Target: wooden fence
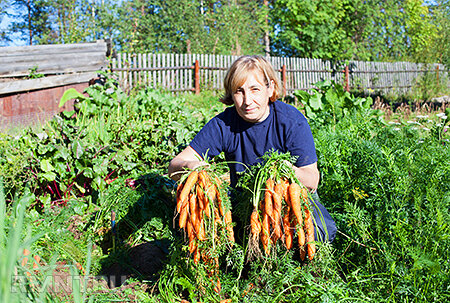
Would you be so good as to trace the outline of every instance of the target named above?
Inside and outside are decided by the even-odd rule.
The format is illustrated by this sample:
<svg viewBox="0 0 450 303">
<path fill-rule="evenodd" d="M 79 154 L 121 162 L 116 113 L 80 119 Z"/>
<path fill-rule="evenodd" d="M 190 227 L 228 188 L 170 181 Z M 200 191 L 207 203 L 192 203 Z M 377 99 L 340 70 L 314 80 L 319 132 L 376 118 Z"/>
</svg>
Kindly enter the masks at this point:
<svg viewBox="0 0 450 303">
<path fill-rule="evenodd" d="M 73 108 L 72 102 L 67 102 L 63 108 L 58 107 L 59 100 L 67 88 L 74 88 L 81 92 L 94 80 L 98 77 L 98 71 L 106 69 L 109 65 L 107 58 L 110 52 L 107 41 L 100 40 L 90 43 L 24 46 L 16 47 L 0 47 L 0 130 L 6 129 L 16 126 L 28 125 L 37 122 L 41 123 L 60 111 Z"/>
<path fill-rule="evenodd" d="M 351 61 L 346 66 L 319 59 L 275 57 L 269 57 L 270 61 L 279 72 L 284 94 L 290 94 L 296 90 L 310 90 L 317 81 L 329 79 L 342 84 L 348 89 L 358 89 L 368 91 L 378 91 L 384 94 L 391 92 L 405 93 L 413 86 L 418 77 L 429 72 L 436 73 L 436 79 L 448 77 L 448 72 L 443 65 L 435 64 L 426 65 L 407 62 L 398 62 L 394 63 Z M 121 87 L 126 90 L 140 86 L 148 86 L 176 92 L 185 91 L 192 91 L 197 93 L 202 89 L 222 90 L 226 71 L 232 63 L 238 56 L 213 55 L 201 54 L 141 54 L 119 53 L 112 61 L 112 70 L 117 73 Z"/>
</svg>

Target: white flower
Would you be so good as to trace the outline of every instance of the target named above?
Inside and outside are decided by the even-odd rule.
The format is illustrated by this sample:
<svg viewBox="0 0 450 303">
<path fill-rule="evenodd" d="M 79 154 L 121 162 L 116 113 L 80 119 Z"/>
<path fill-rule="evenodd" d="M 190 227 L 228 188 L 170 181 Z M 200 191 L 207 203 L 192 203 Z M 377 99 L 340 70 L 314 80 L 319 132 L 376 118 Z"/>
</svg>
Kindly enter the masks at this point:
<svg viewBox="0 0 450 303">
<path fill-rule="evenodd" d="M 396 127 L 394 128 L 393 129 L 393 130 L 398 131 L 401 129 L 397 127 Z"/>
<path fill-rule="evenodd" d="M 47 133 L 43 132 L 44 133 L 40 133 L 36 134 L 39 139 L 42 140 L 48 138 L 48 137 Z"/>
<path fill-rule="evenodd" d="M 416 118 L 421 119 L 425 119 L 429 117 L 428 115 L 417 115 Z"/>
<path fill-rule="evenodd" d="M 422 125 L 418 122 L 414 121 L 407 121 L 408 125 L 409 124 Z"/>
<path fill-rule="evenodd" d="M 400 125 L 402 124 L 394 121 L 390 121 L 389 124 L 392 125 Z"/>
<path fill-rule="evenodd" d="M 442 123 L 437 123 L 436 126 L 441 127 L 442 125 Z"/>
<path fill-rule="evenodd" d="M 449 127 L 450 126 L 446 125 L 445 124 L 444 129 L 448 129 Z"/>
<path fill-rule="evenodd" d="M 447 116 L 445 115 L 439 117 L 442 119 L 445 120 L 447 119 Z"/>
<path fill-rule="evenodd" d="M 423 130 L 428 131 L 430 131 L 430 129 L 425 127 L 424 126 Z"/>
<path fill-rule="evenodd" d="M 413 130 L 418 130 L 418 127 L 412 127 Z"/>
<path fill-rule="evenodd" d="M 433 123 L 435 121 L 431 120 L 427 120 L 428 123 Z"/>
<path fill-rule="evenodd" d="M 435 115 L 438 117 L 442 117 L 445 116 L 445 113 L 440 113 Z"/>
</svg>

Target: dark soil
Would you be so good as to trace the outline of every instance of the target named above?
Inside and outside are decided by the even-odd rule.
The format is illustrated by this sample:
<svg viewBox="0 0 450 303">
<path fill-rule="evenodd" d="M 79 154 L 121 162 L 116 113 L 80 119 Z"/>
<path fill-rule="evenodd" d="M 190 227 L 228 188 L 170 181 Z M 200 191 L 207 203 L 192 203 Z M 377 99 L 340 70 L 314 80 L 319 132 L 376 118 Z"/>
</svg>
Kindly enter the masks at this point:
<svg viewBox="0 0 450 303">
<path fill-rule="evenodd" d="M 155 241 L 151 242 L 145 243 L 130 248 L 120 259 L 113 262 L 103 268 L 100 274 L 105 277 L 109 286 L 112 287 L 120 287 L 129 277 L 144 278 L 148 280 L 154 279 L 163 267 L 164 263 L 163 262 L 167 255 L 165 247 L 161 241 Z"/>
</svg>

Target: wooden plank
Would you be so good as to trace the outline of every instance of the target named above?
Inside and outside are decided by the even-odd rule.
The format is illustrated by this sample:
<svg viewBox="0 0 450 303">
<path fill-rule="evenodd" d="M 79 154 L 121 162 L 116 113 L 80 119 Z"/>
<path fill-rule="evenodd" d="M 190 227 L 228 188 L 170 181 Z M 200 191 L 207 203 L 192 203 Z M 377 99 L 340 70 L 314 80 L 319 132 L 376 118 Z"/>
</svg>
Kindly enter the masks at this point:
<svg viewBox="0 0 450 303">
<path fill-rule="evenodd" d="M 171 70 L 170 73 L 170 85 L 169 89 L 176 89 L 175 84 L 175 70 Z M 173 52 L 171 55 L 170 53 L 170 62 L 168 66 L 175 66 L 175 57 Z"/>
<path fill-rule="evenodd" d="M 181 78 L 181 74 L 180 76 L 181 71 L 180 70 L 176 70 L 174 73 L 174 88 L 178 90 L 181 88 L 180 82 Z M 180 54 L 176 54 L 174 55 L 175 63 L 174 61 L 174 66 L 180 66 Z"/>
<path fill-rule="evenodd" d="M 122 58 L 121 53 L 118 53 L 117 56 L 117 68 L 121 68 L 123 67 L 122 64 Z M 124 79 L 123 75 L 123 71 L 121 71 L 116 74 L 118 74 L 119 82 L 119 86 L 123 88 L 123 79 Z"/>
<path fill-rule="evenodd" d="M 55 61 L 59 62 L 62 61 L 67 61 L 67 64 L 75 64 L 79 59 L 83 59 L 85 61 L 94 60 L 106 60 L 106 56 L 105 53 L 96 51 L 98 52 L 84 52 L 76 53 L 76 52 L 64 54 L 47 54 L 33 55 L 19 56 L 15 58 L 4 56 L 0 56 L 0 64 L 11 65 L 29 66 L 32 65 L 44 64 L 48 65 Z"/>
<path fill-rule="evenodd" d="M 188 72 L 188 85 L 189 89 L 193 89 L 194 88 L 193 75 L 193 69 Z M 193 55 L 191 54 L 189 54 L 188 59 L 188 64 L 189 66 L 193 66 L 194 62 Z"/>
<path fill-rule="evenodd" d="M 30 91 L 45 88 L 57 87 L 59 86 L 80 83 L 89 82 L 89 80 L 97 77 L 97 74 L 94 72 L 87 72 L 89 73 L 84 73 L 68 75 L 58 75 L 35 79 L 20 80 L 5 82 L 0 82 L 0 95 L 26 91 Z"/>
<path fill-rule="evenodd" d="M 14 57 L 29 56 L 36 55 L 40 55 L 44 53 L 48 55 L 57 54 L 69 54 L 73 53 L 94 52 L 103 52 L 106 57 L 107 47 L 107 43 L 102 40 L 98 40 L 100 41 L 89 43 L 65 44 L 34 45 L 27 46 L 0 47 L 0 57 L 11 57 L 11 60 L 15 60 Z"/>
<path fill-rule="evenodd" d="M 53 61 L 40 62 L 15 64 L 14 63 L 2 64 L 0 62 L 0 77 L 13 77 L 26 76 L 30 74 L 29 69 L 33 68 L 37 66 L 36 72 L 44 74 L 66 73 L 86 71 L 94 71 L 99 70 L 107 66 L 107 61 L 103 55 L 96 55 L 95 57 L 83 58 L 84 57 L 76 58 L 74 53 L 70 58 L 62 59 L 60 60 L 57 58 Z"/>
<path fill-rule="evenodd" d="M 158 72 L 154 71 L 152 73 L 152 86 L 155 90 L 157 87 L 157 73 Z M 152 67 L 156 67 L 157 65 L 157 58 L 155 54 L 152 54 Z"/>
<path fill-rule="evenodd" d="M 149 54 L 145 53 L 143 55 L 143 68 L 147 68 L 148 66 L 148 55 Z M 147 86 L 148 86 L 148 85 L 149 75 L 148 77 L 149 72 L 148 71 L 144 71 L 144 85 Z"/>
</svg>

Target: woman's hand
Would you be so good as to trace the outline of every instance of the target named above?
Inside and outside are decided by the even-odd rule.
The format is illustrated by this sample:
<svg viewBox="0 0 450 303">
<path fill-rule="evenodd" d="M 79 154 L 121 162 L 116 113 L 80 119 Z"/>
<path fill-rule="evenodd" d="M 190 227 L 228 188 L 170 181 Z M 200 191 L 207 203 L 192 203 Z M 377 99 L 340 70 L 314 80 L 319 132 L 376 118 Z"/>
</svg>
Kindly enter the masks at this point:
<svg viewBox="0 0 450 303">
<path fill-rule="evenodd" d="M 297 167 L 289 163 L 292 167 L 294 170 L 297 177 L 301 183 L 305 186 L 312 192 L 316 191 L 319 182 L 320 176 L 320 174 L 317 167 L 317 162 L 314 163 L 309 165 L 308 165 L 300 167 Z"/>
<path fill-rule="evenodd" d="M 184 168 L 194 169 L 200 166 L 204 166 L 208 165 L 196 151 L 192 147 L 188 146 L 171 161 L 169 165 L 168 172 L 169 177 L 175 181 L 179 180 L 181 176 L 184 172 Z"/>
</svg>

